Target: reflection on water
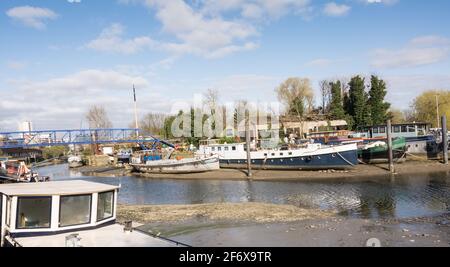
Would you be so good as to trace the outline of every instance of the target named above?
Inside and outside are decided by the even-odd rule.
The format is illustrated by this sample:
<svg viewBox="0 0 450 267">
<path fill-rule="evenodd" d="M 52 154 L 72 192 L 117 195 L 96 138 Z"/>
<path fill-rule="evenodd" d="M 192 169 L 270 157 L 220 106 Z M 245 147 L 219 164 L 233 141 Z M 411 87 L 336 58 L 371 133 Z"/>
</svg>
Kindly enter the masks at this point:
<svg viewBox="0 0 450 267">
<path fill-rule="evenodd" d="M 342 214 L 354 217 L 372 218 L 428 216 L 450 211 L 450 176 L 446 174 L 439 174 L 416 176 L 406 176 L 393 179 L 368 178 L 363 181 L 297 181 L 281 182 L 237 181 L 173 180 L 149 179 L 134 177 L 122 177 L 118 178 L 104 177 L 84 177 L 80 173 L 69 171 L 67 165 L 56 165 L 39 169 L 39 174 L 51 176 L 53 180 L 74 179 L 81 179 L 112 184 L 121 184 L 121 189 L 119 195 L 119 202 L 129 204 L 192 204 L 222 202 L 264 202 L 280 204 L 292 204 L 297 206 L 337 210 Z"/>
</svg>

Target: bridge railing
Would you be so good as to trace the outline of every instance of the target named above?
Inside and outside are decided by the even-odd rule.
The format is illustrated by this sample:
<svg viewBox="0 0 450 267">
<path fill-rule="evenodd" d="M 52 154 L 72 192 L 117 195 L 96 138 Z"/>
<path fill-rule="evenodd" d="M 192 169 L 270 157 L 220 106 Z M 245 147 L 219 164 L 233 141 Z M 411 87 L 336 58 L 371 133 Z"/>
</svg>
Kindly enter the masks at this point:
<svg viewBox="0 0 450 267">
<path fill-rule="evenodd" d="M 115 128 L 113 129 L 88 129 L 66 130 L 49 130 L 29 131 L 7 132 L 0 132 L 0 149 L 15 148 L 27 148 L 36 147 L 76 145 L 99 144 L 133 143 L 139 143 L 152 141 L 135 135 L 138 129 L 122 128 Z"/>
</svg>

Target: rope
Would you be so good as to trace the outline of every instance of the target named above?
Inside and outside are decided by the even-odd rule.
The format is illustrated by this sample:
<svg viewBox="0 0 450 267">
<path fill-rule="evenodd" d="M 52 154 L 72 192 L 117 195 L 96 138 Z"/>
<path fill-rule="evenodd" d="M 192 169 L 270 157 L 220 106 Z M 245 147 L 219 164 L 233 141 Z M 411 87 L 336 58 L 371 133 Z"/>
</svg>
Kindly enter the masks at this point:
<svg viewBox="0 0 450 267">
<path fill-rule="evenodd" d="M 355 166 L 355 164 L 354 164 L 349 161 L 338 152 L 337 151 L 337 155 L 347 163 L 352 166 Z"/>
</svg>

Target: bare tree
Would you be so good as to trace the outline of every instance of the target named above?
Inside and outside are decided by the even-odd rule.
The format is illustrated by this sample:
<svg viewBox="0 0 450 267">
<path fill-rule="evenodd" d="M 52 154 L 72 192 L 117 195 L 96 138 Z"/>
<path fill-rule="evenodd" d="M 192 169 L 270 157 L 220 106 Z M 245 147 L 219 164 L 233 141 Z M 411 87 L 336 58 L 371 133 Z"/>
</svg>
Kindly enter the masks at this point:
<svg viewBox="0 0 450 267">
<path fill-rule="evenodd" d="M 300 134 L 303 134 L 303 122 L 306 115 L 310 114 L 313 109 L 313 101 L 314 95 L 313 90 L 311 86 L 310 80 L 306 78 L 300 78 L 297 77 L 293 78 L 289 78 L 284 82 L 275 90 L 277 94 L 279 99 L 286 107 L 286 115 L 292 115 L 296 117 L 300 123 Z"/>
<path fill-rule="evenodd" d="M 93 107 L 92 105 L 86 115 L 86 119 L 87 119 L 89 123 L 89 127 L 92 129 L 111 128 L 112 128 L 112 124 L 108 117 L 106 110 L 102 106 L 98 106 L 94 105 Z"/>
<path fill-rule="evenodd" d="M 168 115 L 161 113 L 147 113 L 140 122 L 140 129 L 143 135 L 160 135 L 164 127 L 165 120 L 168 118 Z"/>
<path fill-rule="evenodd" d="M 319 82 L 320 92 L 321 92 L 322 104 L 321 109 L 322 107 L 322 114 L 327 114 L 329 110 L 329 103 L 331 99 L 331 90 L 330 81 L 326 80 L 323 80 Z"/>
<path fill-rule="evenodd" d="M 208 89 L 203 95 L 204 99 L 204 103 L 203 104 L 207 106 L 211 111 L 213 114 L 218 105 L 220 95 L 218 90 L 216 89 Z"/>
<path fill-rule="evenodd" d="M 280 101 L 285 104 L 286 108 L 286 115 L 292 115 L 298 118 L 299 122 L 303 122 L 305 115 L 310 114 L 313 108 L 313 101 L 314 95 L 313 90 L 311 86 L 310 80 L 305 78 L 290 78 L 283 82 L 277 89 L 276 87 L 276 92 Z"/>
</svg>

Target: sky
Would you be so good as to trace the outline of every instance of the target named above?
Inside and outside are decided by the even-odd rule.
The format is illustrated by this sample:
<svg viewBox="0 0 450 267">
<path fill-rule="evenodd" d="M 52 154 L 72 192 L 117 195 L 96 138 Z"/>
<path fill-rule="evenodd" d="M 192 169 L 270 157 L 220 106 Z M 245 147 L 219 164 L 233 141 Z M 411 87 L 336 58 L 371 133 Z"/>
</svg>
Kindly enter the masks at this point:
<svg viewBox="0 0 450 267">
<path fill-rule="evenodd" d="M 250 101 L 269 102 L 276 101 L 275 87 L 289 77 L 309 78 L 316 92 L 316 103 L 320 102 L 318 83 L 324 79 L 347 78 L 356 75 L 378 75 L 388 83 L 388 100 L 396 109 L 407 109 L 415 97 L 425 90 L 434 89 L 450 90 L 450 0 L 423 1 L 419 0 L 154 0 L 0 0 L 0 131 L 16 131 L 20 122 L 32 121 L 35 129 L 76 129 L 87 125 L 85 114 L 91 105 L 103 105 L 115 127 L 128 127 L 133 121 L 132 85 L 136 86 L 139 116 L 149 112 L 172 112 L 176 103 L 187 100 L 209 89 L 218 89 L 222 102 L 246 99 Z"/>
</svg>

